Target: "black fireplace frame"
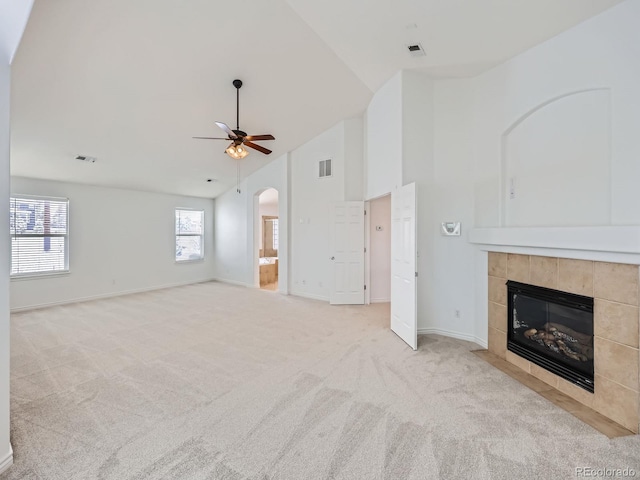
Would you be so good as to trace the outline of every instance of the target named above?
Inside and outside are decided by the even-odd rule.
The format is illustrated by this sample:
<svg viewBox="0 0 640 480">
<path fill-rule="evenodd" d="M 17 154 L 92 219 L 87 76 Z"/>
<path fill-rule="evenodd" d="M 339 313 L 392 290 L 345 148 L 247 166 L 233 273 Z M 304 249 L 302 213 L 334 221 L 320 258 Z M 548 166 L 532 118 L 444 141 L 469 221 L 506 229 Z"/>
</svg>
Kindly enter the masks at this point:
<svg viewBox="0 0 640 480">
<path fill-rule="evenodd" d="M 547 288 L 535 286 L 509 280 L 506 283 L 508 296 L 507 329 L 507 349 L 517 355 L 557 375 L 594 394 L 594 374 L 589 375 L 570 368 L 550 357 L 545 356 L 523 342 L 519 341 L 515 334 L 513 326 L 513 314 L 514 308 L 513 301 L 514 295 L 519 293 L 540 300 L 547 301 L 593 314 L 593 308 L 594 302 L 593 298 Z"/>
</svg>

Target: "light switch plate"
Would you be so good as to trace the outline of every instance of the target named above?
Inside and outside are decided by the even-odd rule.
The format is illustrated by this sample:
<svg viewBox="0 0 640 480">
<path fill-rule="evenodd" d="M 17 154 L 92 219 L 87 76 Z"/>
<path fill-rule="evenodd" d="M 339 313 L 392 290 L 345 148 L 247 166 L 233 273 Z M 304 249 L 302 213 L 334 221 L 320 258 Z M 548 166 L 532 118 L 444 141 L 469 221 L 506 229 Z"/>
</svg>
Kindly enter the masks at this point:
<svg viewBox="0 0 640 480">
<path fill-rule="evenodd" d="M 461 222 L 441 222 L 441 234 L 447 236 L 461 236 Z"/>
</svg>

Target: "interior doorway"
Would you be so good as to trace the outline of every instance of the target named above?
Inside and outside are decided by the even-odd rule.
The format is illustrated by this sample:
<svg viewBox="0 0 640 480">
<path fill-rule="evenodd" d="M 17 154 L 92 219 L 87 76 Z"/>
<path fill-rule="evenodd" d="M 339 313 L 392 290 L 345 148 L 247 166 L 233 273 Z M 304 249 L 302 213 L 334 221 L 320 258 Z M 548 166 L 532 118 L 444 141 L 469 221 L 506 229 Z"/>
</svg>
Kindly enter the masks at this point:
<svg viewBox="0 0 640 480">
<path fill-rule="evenodd" d="M 369 277 L 368 288 L 369 303 L 389 303 L 391 299 L 391 195 L 388 194 L 370 201 L 367 209 L 368 225 L 368 265 Z"/>
<path fill-rule="evenodd" d="M 280 231 L 279 224 L 279 213 L 278 191 L 272 187 L 261 192 L 258 198 L 258 261 L 259 283 L 260 288 L 265 290 L 274 291 L 278 291 L 278 282 L 279 258 L 278 254 L 279 248 Z"/>
</svg>

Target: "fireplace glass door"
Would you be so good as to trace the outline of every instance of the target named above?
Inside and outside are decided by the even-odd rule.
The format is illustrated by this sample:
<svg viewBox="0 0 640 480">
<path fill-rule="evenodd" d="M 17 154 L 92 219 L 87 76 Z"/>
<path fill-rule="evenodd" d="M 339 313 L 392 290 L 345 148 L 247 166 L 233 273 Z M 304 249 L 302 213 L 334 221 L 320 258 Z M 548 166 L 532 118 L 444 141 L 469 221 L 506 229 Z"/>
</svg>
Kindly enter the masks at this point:
<svg viewBox="0 0 640 480">
<path fill-rule="evenodd" d="M 593 298 L 581 296 L 555 290 L 509 281 L 508 285 L 508 320 L 509 324 L 508 345 L 509 350 L 593 393 L 594 356 L 593 343 Z"/>
</svg>

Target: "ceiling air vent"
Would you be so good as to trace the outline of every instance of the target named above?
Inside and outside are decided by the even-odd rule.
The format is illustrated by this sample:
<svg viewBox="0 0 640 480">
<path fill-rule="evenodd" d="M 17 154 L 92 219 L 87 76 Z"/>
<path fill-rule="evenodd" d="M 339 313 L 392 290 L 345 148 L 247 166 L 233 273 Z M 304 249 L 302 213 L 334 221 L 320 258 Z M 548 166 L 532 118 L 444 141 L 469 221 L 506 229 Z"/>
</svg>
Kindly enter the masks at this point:
<svg viewBox="0 0 640 480">
<path fill-rule="evenodd" d="M 81 155 L 79 155 L 74 158 L 77 160 L 78 160 L 91 163 L 95 163 L 97 159 L 96 157 L 87 156 Z"/>
<path fill-rule="evenodd" d="M 319 178 L 330 177 L 332 176 L 332 162 L 331 158 L 326 160 L 321 160 L 319 163 Z"/>
<path fill-rule="evenodd" d="M 411 56 L 416 57 L 421 57 L 426 55 L 425 51 L 420 43 L 415 43 L 417 44 L 407 45 L 407 48 Z"/>
</svg>

